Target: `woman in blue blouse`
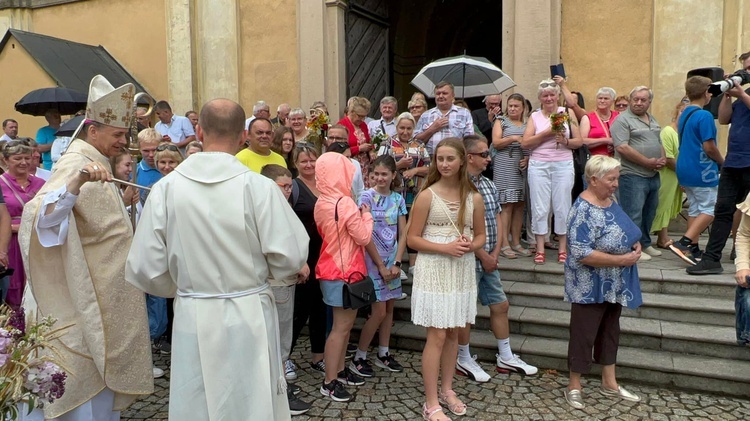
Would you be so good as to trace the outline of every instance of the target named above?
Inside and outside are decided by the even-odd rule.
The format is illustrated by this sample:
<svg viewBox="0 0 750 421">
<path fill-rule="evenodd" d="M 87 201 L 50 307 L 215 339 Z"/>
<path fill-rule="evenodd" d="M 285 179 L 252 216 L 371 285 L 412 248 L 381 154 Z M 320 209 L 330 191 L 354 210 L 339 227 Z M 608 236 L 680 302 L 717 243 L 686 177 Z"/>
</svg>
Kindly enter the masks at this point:
<svg viewBox="0 0 750 421">
<path fill-rule="evenodd" d="M 641 254 L 640 230 L 612 198 L 618 186 L 620 162 L 603 154 L 591 157 L 586 165 L 584 174 L 588 187 L 573 204 L 568 221 L 568 238 L 569 254 L 565 263 L 565 300 L 571 303 L 570 338 L 568 350 L 569 384 L 565 394 L 567 402 L 575 409 L 584 409 L 581 391 L 581 374 L 589 374 L 592 363 L 592 348 L 595 362 L 602 365 L 602 384 L 600 392 L 604 395 L 637 402 L 641 398 L 617 385 L 615 366 L 620 333 L 619 320 L 622 307 L 636 308 L 642 304 L 642 299 L 636 263 Z"/>
</svg>

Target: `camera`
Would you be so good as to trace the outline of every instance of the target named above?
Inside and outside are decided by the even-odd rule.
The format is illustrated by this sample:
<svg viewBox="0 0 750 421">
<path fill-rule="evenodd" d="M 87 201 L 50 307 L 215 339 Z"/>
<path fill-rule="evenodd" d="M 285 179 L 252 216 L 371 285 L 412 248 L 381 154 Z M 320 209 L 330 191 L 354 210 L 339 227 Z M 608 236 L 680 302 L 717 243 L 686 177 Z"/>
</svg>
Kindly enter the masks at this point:
<svg viewBox="0 0 750 421">
<path fill-rule="evenodd" d="M 717 82 L 711 83 L 708 88 L 708 92 L 712 94 L 714 98 L 728 90 L 733 87 L 733 81 L 738 85 L 742 85 L 750 83 L 750 73 L 745 70 L 739 70 L 734 73 L 725 79 Z"/>
</svg>

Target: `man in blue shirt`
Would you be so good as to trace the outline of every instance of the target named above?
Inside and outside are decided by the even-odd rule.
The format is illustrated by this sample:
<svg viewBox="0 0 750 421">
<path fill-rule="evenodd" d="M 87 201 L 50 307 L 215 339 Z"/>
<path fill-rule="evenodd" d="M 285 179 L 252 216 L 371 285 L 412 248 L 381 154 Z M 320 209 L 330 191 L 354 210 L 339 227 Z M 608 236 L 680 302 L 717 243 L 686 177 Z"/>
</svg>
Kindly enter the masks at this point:
<svg viewBox="0 0 750 421">
<path fill-rule="evenodd" d="M 702 109 L 710 100 L 712 95 L 708 91 L 708 86 L 712 83 L 711 79 L 701 76 L 694 76 L 687 79 L 685 87 L 690 104 L 682 113 L 677 125 L 680 141 L 676 169 L 679 184 L 684 187 L 689 203 L 687 230 L 681 239 L 669 246 L 670 250 L 689 264 L 696 265 L 701 253 L 698 246 L 698 237 L 713 221 L 719 181 L 719 169 L 724 160 L 717 146 L 716 137 L 716 128 L 712 114 Z"/>
<path fill-rule="evenodd" d="M 720 262 L 723 249 L 732 227 L 733 217 L 736 210 L 736 204 L 741 203 L 750 191 L 750 89 L 744 91 L 738 84 L 725 92 L 719 106 L 718 117 L 720 124 L 731 124 L 729 132 L 727 153 L 726 158 L 722 167 L 713 222 L 707 246 L 700 262 L 696 265 L 687 268 L 687 272 L 693 275 L 716 274 L 724 272 Z M 750 70 L 750 51 L 739 56 L 744 70 Z"/>
<path fill-rule="evenodd" d="M 41 128 L 37 131 L 35 139 L 38 145 L 39 150 L 41 153 L 43 168 L 50 171 L 53 163 L 51 157 L 51 149 L 55 139 L 55 134 L 60 127 L 61 123 L 61 116 L 58 110 L 54 109 L 48 109 L 45 114 L 45 118 L 49 125 Z"/>
</svg>

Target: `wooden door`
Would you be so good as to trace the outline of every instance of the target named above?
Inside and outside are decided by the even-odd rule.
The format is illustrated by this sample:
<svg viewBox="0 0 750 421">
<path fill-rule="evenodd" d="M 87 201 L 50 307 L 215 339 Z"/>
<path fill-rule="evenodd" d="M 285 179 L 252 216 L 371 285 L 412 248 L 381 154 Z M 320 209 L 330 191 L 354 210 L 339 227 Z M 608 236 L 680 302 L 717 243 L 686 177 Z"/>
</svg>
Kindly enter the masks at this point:
<svg viewBox="0 0 750 421">
<path fill-rule="evenodd" d="M 391 72 L 388 33 L 389 28 L 387 0 L 350 0 L 346 16 L 347 91 L 347 98 L 353 96 L 360 96 L 368 98 L 372 103 L 370 115 L 375 118 L 380 118 L 379 102 L 385 95 L 391 95 Z"/>
</svg>

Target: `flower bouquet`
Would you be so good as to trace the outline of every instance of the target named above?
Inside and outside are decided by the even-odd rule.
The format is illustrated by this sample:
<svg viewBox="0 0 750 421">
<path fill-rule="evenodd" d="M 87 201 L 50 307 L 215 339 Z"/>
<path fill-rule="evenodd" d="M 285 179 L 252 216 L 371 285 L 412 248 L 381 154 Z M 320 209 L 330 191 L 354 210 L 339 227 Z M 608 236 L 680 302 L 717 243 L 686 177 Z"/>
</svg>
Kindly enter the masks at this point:
<svg viewBox="0 0 750 421">
<path fill-rule="evenodd" d="M 371 138 L 371 142 L 373 146 L 372 150 L 375 151 L 376 156 L 381 146 L 386 145 L 384 146 L 389 146 L 388 142 L 390 142 L 390 137 L 388 134 L 378 130 L 374 137 Z"/>
<path fill-rule="evenodd" d="M 567 130 L 566 124 L 569 120 L 569 115 L 566 113 L 553 113 L 550 115 L 551 129 L 555 134 L 564 135 Z M 556 144 L 556 149 L 560 148 L 559 147 L 559 143 Z"/>
<path fill-rule="evenodd" d="M 37 323 L 26 325 L 23 307 L 15 311 L 3 305 L 0 309 L 0 414 L 3 420 L 17 420 L 20 414 L 19 408 L 24 403 L 28 404 L 29 414 L 35 408 L 42 408 L 45 403 L 52 403 L 63 395 L 67 375 L 55 361 L 55 358 L 47 353 L 40 355 L 41 350 L 55 351 L 50 342 L 61 336 L 66 327 L 53 329 L 56 320 L 50 316 L 44 318 Z"/>
<path fill-rule="evenodd" d="M 311 112 L 311 117 L 307 123 L 307 127 L 311 135 L 312 133 L 313 142 L 318 150 L 321 151 L 323 139 L 326 137 L 330 122 L 329 117 L 326 113 L 321 111 L 317 113 L 313 116 Z"/>
</svg>

